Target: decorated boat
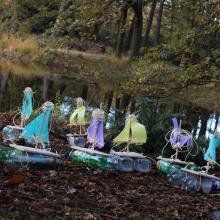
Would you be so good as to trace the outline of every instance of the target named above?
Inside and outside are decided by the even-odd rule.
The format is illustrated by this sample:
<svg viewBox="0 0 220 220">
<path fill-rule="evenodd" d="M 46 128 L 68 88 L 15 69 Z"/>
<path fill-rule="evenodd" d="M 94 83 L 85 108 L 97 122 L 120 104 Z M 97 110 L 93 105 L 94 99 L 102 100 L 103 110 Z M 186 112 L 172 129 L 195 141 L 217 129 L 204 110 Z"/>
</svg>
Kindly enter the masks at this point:
<svg viewBox="0 0 220 220">
<path fill-rule="evenodd" d="M 72 114 L 69 121 L 69 126 L 71 127 L 75 126 L 73 127 L 79 128 L 79 133 L 69 134 L 67 134 L 67 139 L 70 145 L 72 146 L 85 147 L 86 136 L 87 136 L 86 130 L 85 126 L 88 124 L 85 118 L 86 114 L 85 101 L 80 97 L 76 99 L 76 104 L 77 106 L 75 110 Z"/>
<path fill-rule="evenodd" d="M 104 112 L 100 107 L 99 109 L 95 109 L 92 113 L 92 120 L 87 130 L 87 138 L 89 143 L 89 147 L 88 148 L 80 147 L 73 145 L 69 146 L 73 149 L 70 153 L 70 157 L 73 161 L 86 163 L 86 164 L 105 170 L 109 168 L 108 159 L 109 155 L 100 151 L 95 149 L 100 149 L 105 146 L 104 145 L 104 128 L 103 124 L 104 116 Z"/>
<path fill-rule="evenodd" d="M 33 110 L 33 92 L 31 88 L 30 87 L 26 87 L 24 91 L 24 96 L 22 106 L 20 110 L 15 115 L 13 119 L 13 125 L 8 125 L 4 128 L 3 129 L 2 133 L 4 142 L 9 141 L 13 141 L 13 142 L 19 139 L 20 134 L 21 134 L 26 123 L 32 114 Z M 19 116 L 20 118 L 20 124 L 16 124 L 15 119 Z"/>
<path fill-rule="evenodd" d="M 171 182 L 175 182 L 176 186 L 177 185 L 181 184 L 182 173 L 180 171 L 181 167 L 187 166 L 193 168 L 191 169 L 196 169 L 197 166 L 192 162 L 188 162 L 187 159 L 189 155 L 194 156 L 196 156 L 198 152 L 198 147 L 191 133 L 183 129 L 181 129 L 181 120 L 179 124 L 177 118 L 173 118 L 172 120 L 173 124 L 173 129 L 166 134 L 165 138 L 167 142 L 162 151 L 162 152 L 161 156 L 157 157 L 158 160 L 157 165 L 160 171 L 165 174 L 167 175 Z M 163 156 L 165 148 L 169 146 L 171 146 L 171 147 L 175 152 L 176 153 L 170 156 L 172 157 L 168 158 Z M 179 153 L 180 153 L 183 152 L 187 153 L 185 159 L 186 160 L 183 160 L 179 159 Z M 193 154 L 192 152 L 195 147 L 197 152 Z"/>
<path fill-rule="evenodd" d="M 26 142 L 28 144 L 32 145 L 31 147 L 18 145 L 14 143 L 10 144 L 10 146 L 19 150 L 31 153 L 36 153 L 45 155 L 50 156 L 59 157 L 59 154 L 51 152 L 51 149 L 49 148 L 50 144 L 49 137 L 49 131 L 50 123 L 52 115 L 54 108 L 54 104 L 50 102 L 46 102 L 42 105 L 41 110 L 43 112 L 25 126 L 19 138 L 23 138 Z"/>
<path fill-rule="evenodd" d="M 11 142 L 8 147 L 0 147 L 0 163 L 10 164 L 27 165 L 49 165 L 60 164 L 61 160 L 59 159 L 60 155 L 51 151 L 49 139 L 49 129 L 52 115 L 54 108 L 53 103 L 49 102 L 45 102 L 41 108 L 37 111 L 42 111 L 37 117 L 27 124 L 24 127 L 20 135 L 19 134 L 19 139 L 24 139 L 26 146 L 17 144 L 10 140 Z"/>
<path fill-rule="evenodd" d="M 125 123 L 125 127 L 124 128 L 118 136 L 114 138 L 113 142 L 118 145 L 119 144 L 126 144 L 126 147 L 124 148 L 120 151 L 116 151 L 112 148 L 110 152 L 109 162 L 111 165 L 111 167 L 113 167 L 117 170 L 125 172 L 130 172 L 134 171 L 141 172 L 146 172 L 144 173 L 150 172 L 151 168 L 151 161 L 145 155 L 135 152 L 130 151 L 130 145 L 133 144 L 138 145 L 146 143 L 147 137 L 146 129 L 145 129 L 144 125 L 140 124 L 137 120 L 136 116 L 134 114 L 130 114 L 127 118 Z"/>
<path fill-rule="evenodd" d="M 211 174 L 210 170 L 214 168 L 215 165 L 220 166 L 217 161 L 216 158 L 216 151 L 217 149 L 220 145 L 220 138 L 219 134 L 215 132 L 213 136 L 210 140 L 209 145 L 204 155 L 204 159 L 207 163 L 206 166 L 196 170 L 191 169 L 187 166 L 181 169 L 183 173 L 184 177 L 182 180 L 182 188 L 187 190 L 190 191 L 197 191 L 201 190 L 205 193 L 219 193 L 220 191 L 220 177 L 218 177 L 214 174 Z"/>
</svg>

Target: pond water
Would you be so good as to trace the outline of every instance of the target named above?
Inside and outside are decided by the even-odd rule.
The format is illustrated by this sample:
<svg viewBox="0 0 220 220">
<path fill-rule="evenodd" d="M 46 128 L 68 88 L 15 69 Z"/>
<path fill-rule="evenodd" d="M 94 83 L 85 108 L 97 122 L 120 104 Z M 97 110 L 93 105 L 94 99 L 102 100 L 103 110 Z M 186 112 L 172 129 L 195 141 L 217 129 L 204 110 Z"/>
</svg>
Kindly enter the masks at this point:
<svg viewBox="0 0 220 220">
<path fill-rule="evenodd" d="M 89 105 L 99 106 L 100 102 L 103 102 L 105 97 L 106 93 L 108 93 L 108 87 L 103 88 L 104 85 L 92 82 L 87 79 L 76 79 L 70 75 L 69 77 L 59 74 L 55 73 L 51 73 L 48 69 L 40 67 L 34 65 L 28 66 L 9 63 L 0 63 L 0 111 L 2 112 L 15 110 L 20 104 L 22 100 L 24 88 L 28 86 L 32 88 L 34 92 L 34 101 L 36 107 L 41 105 L 44 101 L 49 100 L 55 102 L 58 96 L 61 101 L 70 102 L 75 98 L 80 96 L 85 99 Z"/>
<path fill-rule="evenodd" d="M 24 65 L 12 63 L 6 60 L 1 60 L 0 65 L 0 112 L 13 111 L 20 107 L 23 96 L 23 89 L 28 86 L 32 88 L 34 92 L 34 104 L 35 108 L 40 107 L 44 101 L 49 100 L 53 102 L 61 104 L 61 109 L 64 114 L 67 114 L 72 111 L 74 104 L 74 99 L 77 97 L 82 97 L 90 108 L 99 107 L 101 102 L 105 104 L 107 110 L 111 117 L 114 117 L 115 109 L 119 112 L 124 112 L 128 107 L 133 108 L 130 106 L 137 104 L 136 96 L 132 98 L 132 94 L 126 94 L 126 92 L 120 93 L 120 86 L 122 82 L 120 79 L 116 80 L 114 76 L 112 81 L 110 77 L 105 76 L 99 81 L 94 81 L 90 78 L 86 76 L 77 76 L 73 73 L 63 74 L 58 71 L 55 72 L 47 68 L 32 64 L 28 65 Z M 194 125 L 190 127 L 194 133 L 196 137 L 199 137 L 200 131 L 202 129 L 202 124 L 206 124 L 205 134 L 206 138 L 210 138 L 215 129 L 220 132 L 220 120 L 218 120 L 219 116 L 211 111 L 205 111 L 206 117 L 202 117 L 203 113 L 200 109 L 198 112 L 198 107 L 193 108 L 190 103 L 190 109 L 185 107 L 185 102 L 183 110 L 178 110 L 183 115 L 187 115 L 186 119 Z M 177 104 L 171 102 L 176 102 L 169 98 L 170 105 Z M 165 109 L 165 113 L 170 111 L 170 109 Z M 163 99 L 163 103 L 167 102 Z M 159 107 L 155 110 L 158 111 Z"/>
</svg>

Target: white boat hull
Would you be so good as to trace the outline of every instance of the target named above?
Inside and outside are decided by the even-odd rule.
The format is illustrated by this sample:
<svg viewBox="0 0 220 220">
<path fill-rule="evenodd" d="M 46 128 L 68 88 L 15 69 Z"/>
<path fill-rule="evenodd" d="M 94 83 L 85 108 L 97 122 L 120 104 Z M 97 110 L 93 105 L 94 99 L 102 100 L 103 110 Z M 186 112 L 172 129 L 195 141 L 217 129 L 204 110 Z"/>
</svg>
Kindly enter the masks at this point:
<svg viewBox="0 0 220 220">
<path fill-rule="evenodd" d="M 56 157 L 60 157 L 60 155 L 56 153 L 55 153 L 42 149 L 35 148 L 31 147 L 23 146 L 15 144 L 10 144 L 10 147 L 12 147 L 18 150 L 23 151 L 30 153 L 42 154 L 48 156 Z"/>
</svg>

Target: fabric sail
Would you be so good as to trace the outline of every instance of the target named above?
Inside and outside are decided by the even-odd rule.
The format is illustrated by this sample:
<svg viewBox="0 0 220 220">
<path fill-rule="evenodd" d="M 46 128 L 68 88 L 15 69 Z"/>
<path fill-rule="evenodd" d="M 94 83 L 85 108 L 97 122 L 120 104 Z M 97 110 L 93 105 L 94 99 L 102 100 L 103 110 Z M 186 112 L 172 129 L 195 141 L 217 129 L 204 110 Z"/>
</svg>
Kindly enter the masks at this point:
<svg viewBox="0 0 220 220">
<path fill-rule="evenodd" d="M 29 119 L 33 111 L 33 94 L 32 90 L 28 87 L 24 90 L 24 97 L 22 106 L 21 110 L 21 114 L 23 118 L 27 120 L 28 119 Z"/>
<path fill-rule="evenodd" d="M 171 144 L 174 145 L 178 144 L 179 148 L 183 148 L 181 147 L 186 146 L 191 147 L 192 145 L 192 137 L 191 135 L 187 135 L 179 133 L 179 131 L 178 130 L 174 130 L 171 135 Z"/>
<path fill-rule="evenodd" d="M 116 138 L 114 138 L 113 142 L 118 143 L 128 143 L 128 142 L 132 144 L 141 144 L 145 143 L 147 139 L 147 135 L 145 127 L 142 124 L 138 123 L 136 119 L 130 118 L 128 116 L 128 120 L 127 118 L 124 129 L 121 132 Z"/>
<path fill-rule="evenodd" d="M 180 132 L 180 128 L 178 122 L 176 118 L 172 118 L 172 120 L 174 128 L 171 134 L 171 138 L 170 138 L 172 146 L 173 145 L 175 145 L 179 147 L 180 148 L 184 147 L 185 146 L 191 147 L 193 143 L 192 136 L 188 134 L 183 134 Z"/>
<path fill-rule="evenodd" d="M 21 135 L 21 138 L 23 138 L 30 143 L 34 144 L 35 143 L 35 139 L 33 138 L 37 137 L 38 143 L 49 143 L 49 124 L 50 118 L 52 114 L 53 109 L 52 108 L 48 108 L 32 121 L 25 126 L 23 131 Z"/>
<path fill-rule="evenodd" d="M 77 107 L 77 108 L 73 113 L 70 118 L 70 124 L 73 125 L 85 125 L 87 124 L 85 118 L 85 113 L 86 109 L 85 106 L 79 106 L 81 107 Z"/>
<path fill-rule="evenodd" d="M 94 110 L 92 114 L 92 121 L 90 125 L 87 130 L 88 134 L 87 138 L 88 138 L 89 143 L 95 144 L 94 145 L 94 147 L 102 148 L 104 145 L 104 128 L 103 123 L 104 115 L 104 111 L 100 109 L 96 110 Z"/>
<path fill-rule="evenodd" d="M 216 162 L 216 150 L 220 145 L 220 141 L 219 136 L 215 135 L 210 139 L 210 140 L 208 148 L 204 156 L 204 160 L 208 161 L 209 159 L 210 157 L 211 159 L 212 160 Z"/>
</svg>

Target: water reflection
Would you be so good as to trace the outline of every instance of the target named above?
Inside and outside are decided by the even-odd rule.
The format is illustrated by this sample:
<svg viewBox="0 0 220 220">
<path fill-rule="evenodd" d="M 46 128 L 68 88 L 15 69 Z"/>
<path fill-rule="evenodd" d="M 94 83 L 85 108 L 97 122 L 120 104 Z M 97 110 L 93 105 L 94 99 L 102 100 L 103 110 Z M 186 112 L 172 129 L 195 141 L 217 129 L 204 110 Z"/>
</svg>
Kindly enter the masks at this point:
<svg viewBox="0 0 220 220">
<path fill-rule="evenodd" d="M 82 97 L 86 102 L 88 106 L 88 111 L 91 112 L 94 107 L 98 107 L 102 101 L 105 105 L 105 109 L 107 116 L 106 126 L 108 129 L 113 122 L 114 124 L 116 112 L 124 117 L 129 107 L 131 112 L 135 111 L 136 106 L 138 106 L 138 100 L 131 95 L 125 93 L 121 94 L 118 91 L 120 82 L 110 81 L 109 76 L 108 75 L 108 80 L 92 82 L 89 78 L 77 77 L 72 73 L 63 75 L 64 74 L 52 72 L 47 68 L 40 67 L 34 64 L 28 65 L 23 65 L 13 64 L 8 61 L 4 61 L 0 59 L 0 112 L 12 111 L 17 110 L 21 103 L 23 95 L 23 89 L 29 85 L 34 91 L 34 107 L 35 109 L 42 105 L 44 101 L 48 100 L 57 103 L 57 97 L 59 97 L 61 109 L 64 115 L 69 115 L 73 110 L 75 104 L 74 101 L 76 97 Z M 220 131 L 220 121 L 218 115 L 212 113 L 200 111 L 194 112 L 193 107 L 189 107 L 184 103 L 184 109 L 181 114 L 186 116 L 185 118 L 193 125 L 186 129 L 192 131 L 195 137 L 197 138 L 204 134 L 207 139 L 210 138 L 214 130 Z M 163 103 L 156 107 L 155 111 L 160 111 L 160 113 L 164 115 L 164 111 L 171 111 L 181 113 L 179 106 L 179 103 L 173 103 L 172 109 L 164 110 Z"/>
</svg>

